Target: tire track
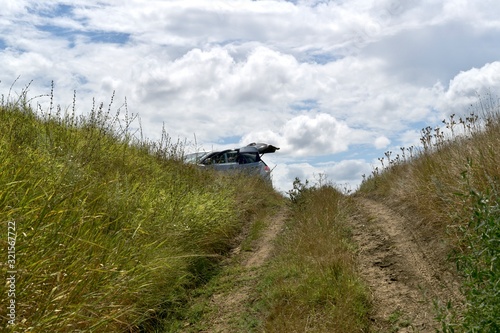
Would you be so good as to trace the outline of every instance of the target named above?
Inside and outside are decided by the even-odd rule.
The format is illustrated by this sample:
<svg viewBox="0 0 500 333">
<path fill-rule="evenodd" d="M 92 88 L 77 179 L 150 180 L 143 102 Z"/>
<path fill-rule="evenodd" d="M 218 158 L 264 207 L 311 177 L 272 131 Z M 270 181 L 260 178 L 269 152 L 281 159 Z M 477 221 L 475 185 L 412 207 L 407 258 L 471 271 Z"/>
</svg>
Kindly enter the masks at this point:
<svg viewBox="0 0 500 333">
<path fill-rule="evenodd" d="M 371 318 L 376 329 L 385 331 L 398 332 L 435 332 L 439 325 L 435 319 L 434 301 L 442 302 L 459 299 L 458 284 L 453 279 L 452 275 L 441 266 L 434 263 L 436 256 L 432 247 L 420 240 L 411 227 L 412 222 L 404 218 L 383 204 L 369 199 L 357 198 L 358 213 L 353 220 L 353 237 L 359 246 L 358 255 L 361 275 L 369 286 L 372 293 L 374 311 Z"/>
<path fill-rule="evenodd" d="M 285 206 L 273 215 L 269 216 L 268 225 L 260 237 L 252 247 L 252 251 L 241 251 L 240 245 L 233 250 L 231 256 L 228 260 L 228 266 L 237 273 L 229 274 L 227 278 L 230 280 L 231 288 L 228 290 L 222 290 L 212 295 L 210 301 L 210 305 L 213 315 L 207 319 L 206 324 L 208 328 L 201 331 L 207 333 L 235 333 L 233 321 L 247 311 L 247 305 L 258 281 L 261 269 L 270 256 L 274 247 L 274 241 L 282 229 L 287 215 L 287 209 Z M 191 328 L 187 327 L 183 332 L 192 332 Z"/>
</svg>

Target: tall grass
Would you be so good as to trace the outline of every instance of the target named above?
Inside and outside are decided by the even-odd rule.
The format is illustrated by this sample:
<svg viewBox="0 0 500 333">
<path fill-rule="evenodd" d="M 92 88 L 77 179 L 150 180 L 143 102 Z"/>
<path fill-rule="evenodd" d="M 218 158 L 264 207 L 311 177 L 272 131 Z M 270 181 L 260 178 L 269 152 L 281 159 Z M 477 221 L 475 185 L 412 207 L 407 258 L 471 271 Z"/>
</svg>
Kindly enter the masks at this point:
<svg viewBox="0 0 500 333">
<path fill-rule="evenodd" d="M 458 266 L 465 276 L 464 287 L 465 294 L 468 304 L 468 308 L 460 322 L 443 325 L 445 332 L 465 331 L 470 332 L 500 332 L 500 262 L 500 203 L 497 183 L 492 183 L 490 188 L 486 188 L 486 192 L 478 192 L 472 188 L 467 195 L 463 195 L 465 211 L 465 215 L 469 217 L 467 224 L 459 224 L 460 232 L 463 236 L 460 243 L 460 249 L 456 257 Z"/>
<path fill-rule="evenodd" d="M 261 285 L 264 298 L 266 316 L 264 320 L 263 331 L 274 332 L 366 332 L 369 326 L 367 314 L 369 305 L 368 293 L 356 272 L 356 265 L 353 247 L 349 240 L 349 232 L 346 221 L 351 201 L 332 185 L 312 186 L 302 183 L 297 179 L 294 184 L 294 189 L 290 191 L 291 213 L 286 228 L 278 241 L 275 256 L 268 267 Z"/>
<path fill-rule="evenodd" d="M 53 92 L 49 111 L 30 107 L 26 88 L 17 99 L 2 94 L 0 109 L 0 219 L 4 230 L 0 235 L 1 249 L 8 249 L 7 224 L 16 224 L 16 324 L 7 326 L 5 331 L 54 332 L 82 331 L 105 332 L 159 331 L 170 319 L 182 316 L 190 290 L 207 281 L 216 272 L 218 260 L 227 252 L 245 220 L 259 208 L 247 196 L 265 196 L 264 183 L 246 187 L 246 195 L 236 190 L 242 180 L 235 177 L 223 177 L 182 163 L 182 143 L 172 141 L 165 132 L 159 142 L 147 142 L 130 131 L 135 117 L 121 107 L 112 115 L 113 99 L 106 108 L 103 103 L 94 105 L 87 116 L 76 116 L 74 104 L 65 110 L 53 104 Z M 7 324 L 8 284 L 2 283 L 0 294 L 0 319 Z"/>
<path fill-rule="evenodd" d="M 500 180 L 500 153 L 498 149 L 500 145 L 500 107 L 493 96 L 486 96 L 471 108 L 469 116 L 456 119 L 454 114 L 448 119 L 443 120 L 444 128 L 426 128 L 422 130 L 422 148 L 412 148 L 412 158 L 393 157 L 390 152 L 386 153 L 381 169 L 376 169 L 370 177 L 366 178 L 358 191 L 359 195 L 371 196 L 383 200 L 404 215 L 421 216 L 420 222 L 414 225 L 412 232 L 423 234 L 434 240 L 443 239 L 446 246 L 445 251 L 456 260 L 460 273 L 464 278 L 464 293 L 467 301 L 464 313 L 455 313 L 453 319 L 443 317 L 445 311 L 439 315 L 443 323 L 443 330 L 449 332 L 498 332 L 500 325 L 499 317 L 500 273 L 500 244 L 498 206 L 500 199 L 497 191 Z"/>
</svg>

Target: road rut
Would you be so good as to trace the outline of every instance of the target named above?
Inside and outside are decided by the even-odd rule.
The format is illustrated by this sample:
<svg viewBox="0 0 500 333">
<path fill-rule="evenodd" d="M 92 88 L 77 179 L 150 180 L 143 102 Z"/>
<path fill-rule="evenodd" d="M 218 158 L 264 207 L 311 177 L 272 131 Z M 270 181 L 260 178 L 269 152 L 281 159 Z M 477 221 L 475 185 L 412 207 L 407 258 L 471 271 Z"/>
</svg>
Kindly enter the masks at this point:
<svg viewBox="0 0 500 333">
<path fill-rule="evenodd" d="M 435 302 L 443 304 L 449 300 L 455 301 L 460 299 L 459 284 L 447 266 L 439 263 L 444 258 L 437 258 L 438 250 L 428 243 L 416 232 L 412 221 L 405 218 L 380 202 L 364 198 L 357 198 L 357 212 L 353 219 L 353 237 L 358 246 L 358 257 L 360 268 L 360 273 L 370 288 L 374 305 L 371 319 L 376 330 L 380 331 L 403 332 L 435 332 L 438 325 L 436 319 Z"/>
</svg>

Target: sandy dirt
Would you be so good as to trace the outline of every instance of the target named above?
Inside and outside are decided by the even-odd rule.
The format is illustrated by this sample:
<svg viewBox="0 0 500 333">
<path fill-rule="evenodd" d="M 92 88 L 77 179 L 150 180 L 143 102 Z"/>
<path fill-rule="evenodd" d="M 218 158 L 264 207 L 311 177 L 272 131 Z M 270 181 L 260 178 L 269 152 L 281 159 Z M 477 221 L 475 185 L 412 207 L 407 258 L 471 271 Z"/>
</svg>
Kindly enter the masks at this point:
<svg viewBox="0 0 500 333">
<path fill-rule="evenodd" d="M 228 260 L 230 265 L 239 265 L 238 270 L 242 273 L 234 280 L 238 280 L 230 290 L 226 290 L 222 293 L 217 293 L 212 296 L 211 301 L 211 307 L 216 310 L 216 314 L 209 324 L 210 328 L 202 332 L 209 333 L 235 333 L 231 321 L 236 318 L 244 312 L 257 282 L 260 270 L 269 257 L 273 249 L 275 239 L 283 227 L 287 212 L 285 207 L 274 215 L 269 217 L 267 225 L 261 236 L 252 247 L 252 251 L 241 251 L 240 245 L 233 250 L 231 256 Z"/>
<path fill-rule="evenodd" d="M 371 318 L 375 332 L 434 332 L 438 325 L 435 319 L 436 314 L 434 305 L 436 301 L 442 304 L 449 300 L 460 301 L 459 284 L 455 277 L 449 264 L 445 263 L 446 256 L 443 252 L 443 248 L 438 241 L 430 242 L 427 236 L 418 232 L 418 221 L 413 221 L 403 217 L 383 204 L 369 199 L 357 198 L 358 214 L 352 218 L 354 240 L 358 245 L 358 256 L 360 267 L 360 273 L 371 290 L 373 302 L 373 312 Z"/>
<path fill-rule="evenodd" d="M 444 304 L 448 301 L 458 304 L 463 300 L 459 291 L 460 282 L 456 278 L 452 264 L 446 260 L 445 248 L 442 242 L 423 230 L 419 231 L 419 221 L 400 215 L 382 203 L 373 200 L 356 197 L 356 208 L 350 220 L 352 229 L 353 240 L 357 246 L 357 255 L 359 266 L 359 273 L 370 289 L 373 310 L 370 316 L 372 324 L 372 332 L 382 333 L 391 332 L 419 332 L 426 333 L 435 332 L 439 325 L 435 318 L 436 312 L 435 304 Z M 260 237 L 252 247 L 252 251 L 242 251 L 238 245 L 227 260 L 227 267 L 236 268 L 237 274 L 229 276 L 231 288 L 223 288 L 211 297 L 210 306 L 212 313 L 206 320 L 208 328 L 200 332 L 213 333 L 232 333 L 235 329 L 234 320 L 248 311 L 248 304 L 255 295 L 255 288 L 264 265 L 272 253 L 274 241 L 282 229 L 286 218 L 286 208 L 269 217 L 267 226 Z M 194 332 L 188 328 L 185 332 Z"/>
</svg>

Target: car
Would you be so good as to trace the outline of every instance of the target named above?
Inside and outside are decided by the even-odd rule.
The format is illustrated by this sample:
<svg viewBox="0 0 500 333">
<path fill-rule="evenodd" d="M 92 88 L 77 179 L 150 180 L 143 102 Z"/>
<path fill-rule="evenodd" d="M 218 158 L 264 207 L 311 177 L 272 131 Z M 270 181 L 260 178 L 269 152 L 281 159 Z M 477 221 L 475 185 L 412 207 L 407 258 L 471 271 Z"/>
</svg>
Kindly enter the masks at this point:
<svg viewBox="0 0 500 333">
<path fill-rule="evenodd" d="M 197 152 L 195 153 L 191 153 L 184 156 L 184 162 L 190 164 L 198 164 L 204 155 L 209 154 L 206 152 Z"/>
<path fill-rule="evenodd" d="M 202 168 L 210 168 L 221 171 L 235 171 L 239 170 L 248 174 L 258 175 L 271 184 L 271 170 L 267 164 L 261 159 L 262 155 L 275 152 L 281 148 L 279 148 L 269 144 L 263 143 L 252 143 L 243 147 L 219 151 L 205 152 L 198 152 L 186 155 L 184 159 L 187 163 L 191 163 L 199 165 Z"/>
</svg>

